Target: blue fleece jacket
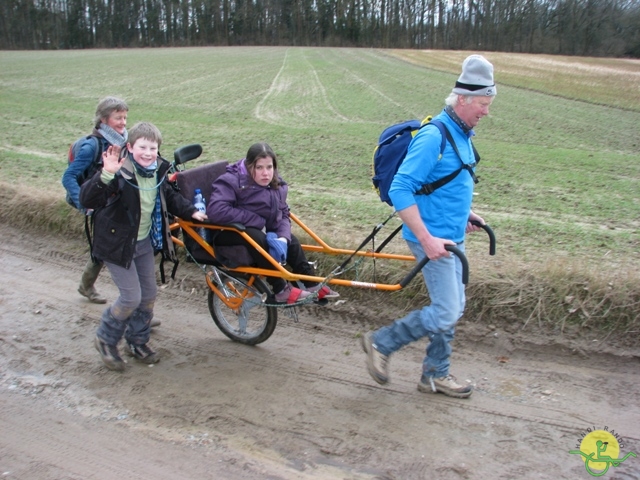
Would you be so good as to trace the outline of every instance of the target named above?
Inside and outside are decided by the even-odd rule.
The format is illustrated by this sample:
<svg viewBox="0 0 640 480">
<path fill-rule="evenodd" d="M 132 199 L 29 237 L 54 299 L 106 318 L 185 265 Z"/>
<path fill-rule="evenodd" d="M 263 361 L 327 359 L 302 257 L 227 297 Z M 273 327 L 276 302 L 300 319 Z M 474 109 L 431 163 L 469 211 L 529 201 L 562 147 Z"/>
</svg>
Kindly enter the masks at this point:
<svg viewBox="0 0 640 480">
<path fill-rule="evenodd" d="M 110 144 L 102 136 L 92 138 L 86 138 L 83 140 L 79 150 L 73 162 L 67 168 L 63 174 L 62 179 L 62 183 L 67 192 L 66 196 L 67 202 L 73 205 L 78 209 L 84 209 L 79 200 L 80 188 L 79 179 L 87 180 L 84 176 L 85 172 L 89 169 L 96 156 L 96 138 L 100 149 L 100 154 L 106 150 Z"/>
<path fill-rule="evenodd" d="M 458 243 L 464 240 L 466 226 L 471 208 L 474 183 L 468 171 L 462 170 L 456 178 L 429 195 L 415 195 L 422 185 L 433 182 L 460 168 L 461 160 L 448 141 L 441 159 L 439 157 L 442 136 L 436 126 L 426 126 L 420 130 L 410 143 L 406 157 L 395 176 L 390 188 L 389 195 L 396 210 L 400 211 L 417 204 L 422 219 L 430 233 L 434 236 L 451 240 Z M 444 110 L 436 118 L 445 124 L 455 142 L 464 163 L 473 164 L 475 159 L 469 138 Z M 403 238 L 417 243 L 417 238 L 405 224 L 403 228 Z"/>
</svg>

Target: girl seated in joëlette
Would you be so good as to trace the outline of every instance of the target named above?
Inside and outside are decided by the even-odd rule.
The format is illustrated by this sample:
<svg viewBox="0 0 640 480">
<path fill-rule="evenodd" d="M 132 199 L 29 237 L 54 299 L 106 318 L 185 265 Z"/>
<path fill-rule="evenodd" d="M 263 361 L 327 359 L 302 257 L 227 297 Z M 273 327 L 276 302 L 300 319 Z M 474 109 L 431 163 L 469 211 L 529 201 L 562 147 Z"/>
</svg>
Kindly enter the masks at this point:
<svg viewBox="0 0 640 480">
<path fill-rule="evenodd" d="M 220 176 L 213 182 L 211 195 L 207 207 L 207 215 L 210 221 L 217 224 L 227 224 L 238 223 L 246 226 L 246 233 L 266 251 L 282 264 L 287 263 L 294 273 L 313 276 L 315 272 L 306 257 L 299 241 L 292 233 L 287 200 L 288 186 L 278 173 L 276 155 L 268 144 L 263 142 L 253 144 L 249 149 L 245 158 L 227 167 L 227 172 Z M 296 288 L 280 277 L 266 277 L 274 292 L 276 302 L 292 304 L 317 292 L 318 299 L 338 298 L 339 294 L 326 286 L 322 286 L 316 282 L 303 281 L 305 289 Z M 273 265 L 259 252 L 237 233 L 225 230 L 217 233 L 213 243 L 218 246 L 245 245 L 255 264 L 260 268 L 273 269 Z"/>
</svg>

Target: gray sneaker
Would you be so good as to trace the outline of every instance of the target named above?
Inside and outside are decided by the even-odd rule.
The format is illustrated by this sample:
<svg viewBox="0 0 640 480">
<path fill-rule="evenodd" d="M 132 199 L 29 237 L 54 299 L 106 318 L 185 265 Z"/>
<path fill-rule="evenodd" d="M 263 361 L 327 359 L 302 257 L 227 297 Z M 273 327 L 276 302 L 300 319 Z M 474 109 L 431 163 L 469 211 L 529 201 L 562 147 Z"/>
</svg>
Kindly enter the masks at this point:
<svg viewBox="0 0 640 480">
<path fill-rule="evenodd" d="M 122 358 L 120 357 L 117 346 L 108 345 L 103 342 L 96 336 L 94 340 L 94 345 L 97 350 L 101 356 L 102 360 L 108 369 L 121 372 L 125 370 L 125 364 Z"/>
<path fill-rule="evenodd" d="M 417 387 L 420 392 L 427 393 L 442 393 L 448 396 L 456 398 L 467 398 L 471 396 L 472 392 L 472 388 L 470 385 L 466 386 L 458 384 L 454 376 L 450 374 L 444 377 L 427 377 L 423 376 Z"/>
<path fill-rule="evenodd" d="M 388 356 L 381 354 L 377 349 L 373 341 L 373 332 L 368 332 L 361 337 L 362 348 L 367 355 L 366 360 L 368 371 L 372 378 L 379 384 L 385 384 L 389 381 L 388 374 Z"/>
</svg>

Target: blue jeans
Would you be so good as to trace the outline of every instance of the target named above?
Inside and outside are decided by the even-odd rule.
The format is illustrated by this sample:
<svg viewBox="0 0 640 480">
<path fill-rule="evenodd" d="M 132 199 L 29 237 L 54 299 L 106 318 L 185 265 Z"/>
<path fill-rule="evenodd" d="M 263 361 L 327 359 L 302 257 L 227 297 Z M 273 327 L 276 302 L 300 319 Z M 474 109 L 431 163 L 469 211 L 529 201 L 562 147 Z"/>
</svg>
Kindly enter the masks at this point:
<svg viewBox="0 0 640 480">
<path fill-rule="evenodd" d="M 414 311 L 386 326 L 374 332 L 373 340 L 379 352 L 385 355 L 389 355 L 406 345 L 427 336 L 430 341 L 426 349 L 426 354 L 423 364 L 423 377 L 442 377 L 448 375 L 449 371 L 451 350 L 450 344 L 454 337 L 455 325 L 464 312 L 465 302 L 465 287 L 462 281 L 462 265 L 457 256 L 451 254 L 450 258 L 442 258 L 436 261 L 429 261 L 422 270 L 431 301 L 430 305 Z M 427 255 L 419 243 L 407 241 L 409 247 L 418 262 Z M 464 244 L 460 243 L 456 247 L 464 253 Z"/>
<path fill-rule="evenodd" d="M 149 237 L 137 242 L 132 263 L 128 269 L 108 262 L 104 262 L 111 274 L 112 279 L 119 290 L 119 297 L 111 306 L 104 311 L 96 335 L 105 343 L 109 345 L 117 345 L 123 335 L 128 343 L 139 345 L 145 344 L 149 341 L 151 328 L 150 323 L 153 316 L 153 310 L 157 292 L 154 254 L 150 239 Z"/>
</svg>

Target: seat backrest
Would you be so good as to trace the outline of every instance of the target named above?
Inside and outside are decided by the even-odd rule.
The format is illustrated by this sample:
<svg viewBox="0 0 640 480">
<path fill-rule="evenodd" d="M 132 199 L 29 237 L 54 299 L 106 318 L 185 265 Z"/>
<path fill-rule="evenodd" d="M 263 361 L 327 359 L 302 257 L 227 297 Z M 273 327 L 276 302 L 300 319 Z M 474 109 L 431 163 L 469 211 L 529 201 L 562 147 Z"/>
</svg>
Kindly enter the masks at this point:
<svg viewBox="0 0 640 480">
<path fill-rule="evenodd" d="M 221 175 L 226 172 L 228 161 L 221 161 L 178 172 L 176 179 L 181 194 L 192 203 L 196 187 L 200 189 L 207 205 L 212 191 L 212 183 Z M 208 254 L 189 234 L 183 237 L 185 246 L 192 256 L 198 263 L 218 265 L 223 264 L 227 267 L 234 268 L 253 264 L 253 259 L 244 245 L 222 246 L 215 248 L 215 259 Z"/>
<path fill-rule="evenodd" d="M 191 202 L 193 201 L 195 189 L 199 188 L 207 205 L 211 193 L 213 181 L 221 175 L 226 172 L 227 161 L 216 162 L 181 171 L 177 175 L 176 180 L 181 194 Z"/>
</svg>

